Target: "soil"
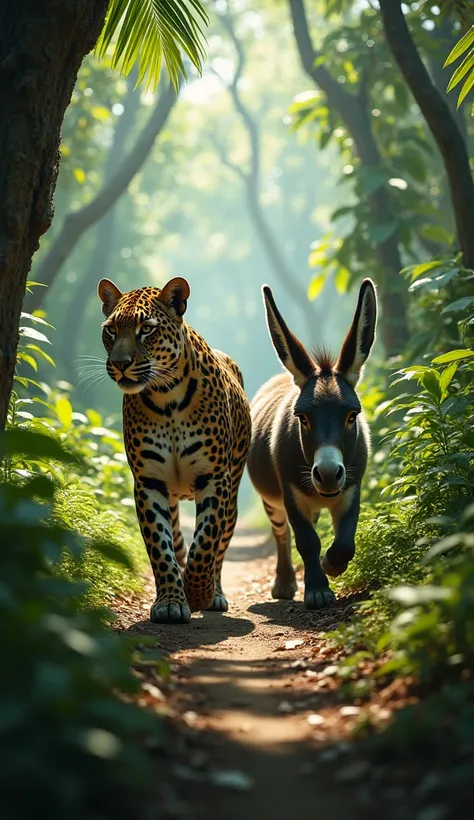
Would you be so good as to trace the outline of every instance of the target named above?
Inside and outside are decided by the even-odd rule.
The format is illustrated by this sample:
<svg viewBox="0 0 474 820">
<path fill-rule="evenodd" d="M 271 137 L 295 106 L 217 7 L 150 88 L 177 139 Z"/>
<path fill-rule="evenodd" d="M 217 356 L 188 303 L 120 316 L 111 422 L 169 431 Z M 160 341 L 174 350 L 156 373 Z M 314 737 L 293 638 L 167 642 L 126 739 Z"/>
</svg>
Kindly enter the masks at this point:
<svg viewBox="0 0 474 820">
<path fill-rule="evenodd" d="M 161 808 L 166 803 L 165 816 L 204 820 L 217 812 L 228 820 L 286 820 L 293 816 L 345 820 L 369 820 L 384 814 L 388 818 L 424 818 L 413 806 L 409 788 L 396 783 L 374 793 L 372 786 L 378 768 L 354 750 L 353 729 L 369 715 L 383 722 L 392 716 L 394 693 L 384 703 L 383 692 L 367 704 L 351 696 L 341 700 L 340 681 L 335 679 L 334 649 L 324 635 L 352 614 L 354 598 L 344 598 L 328 609 L 313 613 L 303 609 L 301 578 L 297 601 L 273 601 L 269 592 L 275 564 L 274 547 L 266 534 L 241 526 L 235 534 L 224 564 L 224 589 L 231 605 L 228 614 L 208 612 L 195 614 L 189 625 L 156 626 L 147 621 L 154 590 L 151 580 L 147 579 L 145 595 L 116 602 L 120 628 L 134 634 L 153 636 L 171 665 L 171 683 L 165 687 L 159 680 L 148 684 L 147 706 L 155 699 L 157 709 L 172 715 L 171 724 L 180 728 L 170 741 L 171 752 L 158 766 L 162 780 L 166 771 L 166 784 L 159 794 Z M 441 806 L 439 814 L 426 815 L 426 820 L 436 820 L 445 816 Z"/>
</svg>

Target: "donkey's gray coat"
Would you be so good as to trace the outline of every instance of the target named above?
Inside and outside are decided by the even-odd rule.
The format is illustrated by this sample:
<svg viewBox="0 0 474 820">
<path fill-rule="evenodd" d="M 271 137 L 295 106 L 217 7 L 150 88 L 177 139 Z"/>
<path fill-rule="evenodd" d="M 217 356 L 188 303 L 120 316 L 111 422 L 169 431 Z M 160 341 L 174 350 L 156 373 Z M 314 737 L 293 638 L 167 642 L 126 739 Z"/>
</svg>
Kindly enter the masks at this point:
<svg viewBox="0 0 474 820">
<path fill-rule="evenodd" d="M 276 352 L 287 371 L 270 379 L 257 393 L 251 405 L 253 433 L 248 459 L 248 469 L 253 484 L 261 496 L 275 536 L 278 552 L 276 577 L 272 590 L 273 598 L 293 599 L 297 586 L 291 559 L 290 524 L 294 532 L 296 546 L 304 562 L 305 574 L 305 606 L 310 609 L 323 607 L 336 600 L 325 574 L 335 577 L 343 573 L 355 553 L 355 536 L 359 514 L 361 481 L 366 468 L 370 442 L 368 429 L 355 388 L 374 341 L 377 311 L 375 289 L 371 279 L 365 279 L 361 286 L 353 322 L 335 362 L 326 354 L 310 354 L 288 328 L 277 308 L 270 287 L 264 286 L 263 292 L 269 330 Z M 314 528 L 322 508 L 330 509 L 335 533 L 333 543 L 320 563 L 321 542 Z"/>
</svg>

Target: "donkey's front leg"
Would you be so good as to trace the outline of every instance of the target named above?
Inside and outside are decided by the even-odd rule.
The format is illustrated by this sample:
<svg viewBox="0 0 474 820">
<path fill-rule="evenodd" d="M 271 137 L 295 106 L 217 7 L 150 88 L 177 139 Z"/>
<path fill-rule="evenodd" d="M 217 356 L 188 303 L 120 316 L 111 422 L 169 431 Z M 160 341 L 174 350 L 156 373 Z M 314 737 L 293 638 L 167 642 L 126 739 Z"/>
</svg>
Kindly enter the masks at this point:
<svg viewBox="0 0 474 820">
<path fill-rule="evenodd" d="M 186 595 L 192 612 L 206 609 L 213 602 L 215 593 L 215 564 L 226 521 L 230 492 L 230 475 L 227 471 L 216 476 L 209 475 L 199 476 L 196 481 L 195 489 L 196 511 L 196 525 L 193 541 L 189 553 L 184 576 Z"/>
<path fill-rule="evenodd" d="M 341 504 L 332 511 L 332 516 L 335 534 L 334 542 L 321 560 L 321 564 L 326 574 L 332 577 L 337 577 L 345 572 L 355 553 L 355 536 L 358 522 L 360 507 L 360 485 L 348 489 L 341 500 Z"/>
<path fill-rule="evenodd" d="M 329 582 L 320 565 L 321 542 L 313 526 L 312 517 L 308 518 L 297 506 L 292 497 L 285 497 L 285 506 L 289 520 L 295 535 L 296 546 L 304 564 L 304 582 L 305 586 L 304 599 L 304 604 L 307 609 L 317 609 L 325 607 L 335 602 L 335 596 L 329 587 Z"/>
</svg>

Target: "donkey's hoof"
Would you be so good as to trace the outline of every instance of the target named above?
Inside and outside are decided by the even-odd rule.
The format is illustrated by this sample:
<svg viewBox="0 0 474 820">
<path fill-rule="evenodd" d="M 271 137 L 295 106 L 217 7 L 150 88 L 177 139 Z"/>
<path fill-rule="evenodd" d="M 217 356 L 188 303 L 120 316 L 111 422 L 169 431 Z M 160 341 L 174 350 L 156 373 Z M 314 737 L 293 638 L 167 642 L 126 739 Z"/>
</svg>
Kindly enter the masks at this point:
<svg viewBox="0 0 474 820">
<path fill-rule="evenodd" d="M 297 590 L 296 582 L 294 579 L 287 581 L 276 578 L 270 593 L 274 599 L 293 600 Z"/>
<path fill-rule="evenodd" d="M 229 607 L 228 602 L 224 594 L 221 592 L 215 594 L 214 598 L 210 605 L 206 607 L 206 611 L 227 612 Z"/>
<path fill-rule="evenodd" d="M 320 589 L 309 590 L 305 590 L 304 603 L 305 608 L 310 610 L 321 609 L 331 605 L 336 601 L 336 595 L 328 588 L 318 588 Z"/>
<path fill-rule="evenodd" d="M 185 624 L 189 623 L 191 619 L 191 612 L 189 606 L 186 604 L 174 603 L 168 603 L 155 601 L 151 608 L 150 615 L 150 620 L 154 623 Z"/>
<path fill-rule="evenodd" d="M 320 562 L 322 568 L 326 575 L 334 578 L 339 576 L 343 574 L 347 569 L 349 563 L 345 563 L 337 567 L 331 564 L 326 555 L 324 555 Z"/>
</svg>

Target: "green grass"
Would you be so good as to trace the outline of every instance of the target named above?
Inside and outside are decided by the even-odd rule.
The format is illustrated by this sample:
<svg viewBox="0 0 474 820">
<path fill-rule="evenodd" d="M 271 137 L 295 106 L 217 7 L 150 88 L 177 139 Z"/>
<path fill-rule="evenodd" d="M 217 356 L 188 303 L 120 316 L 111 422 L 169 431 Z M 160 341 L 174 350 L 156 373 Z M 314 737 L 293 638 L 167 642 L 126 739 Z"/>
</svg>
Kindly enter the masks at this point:
<svg viewBox="0 0 474 820">
<path fill-rule="evenodd" d="M 134 508 L 124 506 L 120 509 L 112 507 L 81 487 L 77 480 L 58 488 L 55 495 L 54 516 L 56 521 L 69 529 L 73 529 L 85 539 L 85 549 L 81 558 L 75 558 L 68 553 L 64 556 L 60 566 L 60 574 L 72 580 L 84 581 L 88 588 L 81 600 L 81 606 L 90 607 L 102 607 L 110 604 L 116 595 L 129 592 L 138 592 L 143 588 L 142 577 L 148 566 L 148 560 L 139 529 Z M 94 541 L 107 542 L 112 553 L 114 549 L 123 551 L 132 568 L 110 559 L 88 545 Z"/>
</svg>

